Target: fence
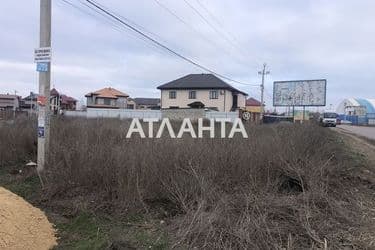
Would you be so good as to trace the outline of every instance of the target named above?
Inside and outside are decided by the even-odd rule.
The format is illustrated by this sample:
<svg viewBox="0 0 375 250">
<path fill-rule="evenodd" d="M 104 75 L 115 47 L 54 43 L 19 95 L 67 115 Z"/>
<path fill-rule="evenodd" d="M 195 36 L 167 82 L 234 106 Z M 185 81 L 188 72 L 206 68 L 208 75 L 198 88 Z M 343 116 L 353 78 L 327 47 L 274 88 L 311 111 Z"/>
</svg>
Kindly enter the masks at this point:
<svg viewBox="0 0 375 250">
<path fill-rule="evenodd" d="M 85 111 L 64 111 L 64 113 L 66 116 L 73 117 L 87 117 L 87 112 Z"/>
<path fill-rule="evenodd" d="M 239 118 L 239 114 L 238 111 L 234 112 L 223 112 L 209 111 L 208 113 L 207 111 L 205 116 L 207 119 L 214 118 L 229 118 L 233 123 L 234 119 Z"/>
<path fill-rule="evenodd" d="M 201 118 L 208 118 L 206 119 L 215 118 L 228 118 L 232 121 L 239 116 L 238 112 L 222 112 L 210 111 L 198 110 L 202 112 L 197 112 L 197 110 L 189 110 L 192 112 L 187 112 L 187 110 L 141 110 L 119 109 L 89 109 L 86 111 L 65 111 L 65 115 L 71 117 L 99 118 L 113 118 L 126 119 L 137 118 L 141 119 L 148 118 L 156 118 L 160 120 L 165 117 L 177 119 L 189 118 L 191 119 L 190 115 L 194 113 L 194 119 Z M 186 115 L 188 113 L 192 113 L 186 116 L 182 116 L 182 114 Z M 180 115 L 176 115 L 177 112 L 181 113 Z"/>
<path fill-rule="evenodd" d="M 374 118 L 375 118 L 375 114 L 368 114 L 364 116 L 350 115 L 339 115 L 339 119 L 342 121 L 348 121 L 352 123 L 350 124 L 357 125 L 367 125 L 370 123 L 372 123 Z"/>
<path fill-rule="evenodd" d="M 94 118 L 98 117 L 107 118 L 113 118 L 126 119 L 137 118 L 141 119 L 148 118 L 156 118 L 161 119 L 161 114 L 160 110 L 140 110 L 120 109 L 88 109 L 87 112 L 87 118 Z"/>
</svg>

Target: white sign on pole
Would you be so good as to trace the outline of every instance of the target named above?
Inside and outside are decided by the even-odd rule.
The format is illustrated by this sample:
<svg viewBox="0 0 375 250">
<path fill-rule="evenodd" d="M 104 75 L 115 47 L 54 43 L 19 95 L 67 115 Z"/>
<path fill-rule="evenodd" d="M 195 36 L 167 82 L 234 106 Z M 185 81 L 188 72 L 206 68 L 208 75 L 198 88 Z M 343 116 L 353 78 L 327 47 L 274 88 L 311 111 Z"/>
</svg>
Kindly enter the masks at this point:
<svg viewBox="0 0 375 250">
<path fill-rule="evenodd" d="M 37 63 L 46 62 L 50 62 L 51 60 L 51 47 L 41 47 L 43 48 L 39 48 L 35 49 L 34 54 L 34 61 Z"/>
<path fill-rule="evenodd" d="M 308 80 L 286 81 L 274 81 L 273 98 L 273 105 L 276 106 L 326 106 L 326 79 L 321 79 L 319 80 Z"/>
</svg>

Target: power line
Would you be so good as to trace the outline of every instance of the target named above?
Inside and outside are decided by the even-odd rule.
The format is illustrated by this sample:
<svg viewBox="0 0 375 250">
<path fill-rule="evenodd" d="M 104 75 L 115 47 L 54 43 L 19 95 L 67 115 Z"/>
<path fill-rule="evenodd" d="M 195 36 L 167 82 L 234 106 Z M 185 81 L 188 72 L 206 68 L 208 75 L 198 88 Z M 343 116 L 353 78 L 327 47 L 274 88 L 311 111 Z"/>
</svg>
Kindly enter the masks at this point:
<svg viewBox="0 0 375 250">
<path fill-rule="evenodd" d="M 217 33 L 221 36 L 234 47 L 234 48 L 239 49 L 236 44 L 235 44 L 224 34 L 219 30 L 212 24 L 211 23 L 208 19 L 204 17 L 204 15 L 200 13 L 197 9 L 186 0 L 184 0 L 185 3 L 199 16 L 200 16 L 203 21 L 208 25 Z"/>
<path fill-rule="evenodd" d="M 162 8 L 166 11 L 173 16 L 182 23 L 189 28 L 199 35 L 208 42 L 210 43 L 214 43 L 213 41 L 209 39 L 200 32 L 187 22 L 183 19 L 177 14 L 169 8 L 164 4 L 162 3 L 158 0 L 154 0 L 157 4 L 158 6 Z"/>
<path fill-rule="evenodd" d="M 161 40 L 165 43 L 166 43 L 162 37 L 140 25 L 129 19 L 123 16 L 117 12 L 113 11 L 111 11 L 113 14 L 123 19 L 128 23 L 129 23 L 134 26 L 141 30 L 143 30 L 143 32 L 149 33 L 149 34 L 154 36 Z M 106 7 L 97 2 L 92 1 L 94 2 L 94 3 L 104 9 L 106 8 Z M 87 6 L 92 9 L 93 9 L 93 7 L 88 5 L 89 4 L 85 3 L 83 4 Z M 94 10 L 98 12 L 98 10 L 96 9 Z M 106 15 L 102 13 L 100 13 L 103 15 Z M 86 0 L 81 0 L 84 1 Z"/>
<path fill-rule="evenodd" d="M 201 1 L 197 0 L 196 1 L 200 7 L 206 11 L 213 21 L 214 20 L 219 26 L 219 27 L 223 28 L 224 25 L 219 20 L 203 3 Z M 232 37 L 233 40 L 237 41 L 237 40 L 230 32 L 226 32 Z"/>
<path fill-rule="evenodd" d="M 158 0 L 154 0 L 157 4 L 159 6 L 165 10 L 180 21 L 181 22 L 193 30 L 196 31 L 194 27 L 190 25 L 175 13 L 169 8 L 165 5 L 163 4 Z"/>
<path fill-rule="evenodd" d="M 210 9 L 204 5 L 202 1 L 198 0 L 195 1 L 198 3 L 198 4 L 211 18 L 222 30 L 228 34 L 228 38 L 229 36 L 234 42 L 231 43 L 234 44 L 235 47 L 241 51 L 241 53 L 245 52 L 246 54 L 250 56 L 248 52 L 243 50 L 239 47 L 240 44 L 237 38 L 229 31 L 224 29 L 224 25 L 219 19 L 216 15 L 214 15 L 212 11 L 208 10 Z M 257 61 L 256 64 L 258 64 Z M 185 1 L 186 3 L 186 0 Z"/>
<path fill-rule="evenodd" d="M 103 13 L 99 11 L 91 6 L 79 1 L 79 3 L 89 8 L 101 16 L 105 18 L 103 19 L 99 19 L 99 17 L 92 13 L 66 0 L 61 0 L 61 1 L 85 14 L 90 16 L 95 19 L 102 21 L 103 21 L 109 25 L 115 30 L 123 34 L 124 30 L 124 27 L 119 25 L 120 24 L 115 23 L 115 21 Z M 131 36 L 138 39 L 142 40 L 145 44 L 154 47 L 152 48 L 156 48 L 161 51 L 159 52 L 163 52 L 166 50 L 163 50 L 158 46 L 154 44 L 149 43 L 144 37 L 137 36 L 131 33 L 127 33 Z"/>
<path fill-rule="evenodd" d="M 195 1 L 206 11 L 217 24 L 221 26 L 223 25 L 216 16 L 211 13 L 212 12 L 208 10 L 208 9 L 201 1 L 197 0 Z"/>
<path fill-rule="evenodd" d="M 220 49 L 218 44 L 217 41 L 218 40 L 214 41 L 210 39 L 204 34 L 196 29 L 193 25 L 191 25 L 182 18 L 172 10 L 158 0 L 154 0 L 157 4 L 160 7 L 166 11 L 186 26 L 197 34 L 203 39 L 209 43 L 215 46 Z M 234 56 L 233 53 L 226 48 L 224 46 L 224 50 L 223 51 L 228 55 L 232 57 Z M 240 59 L 236 62 L 243 64 L 243 58 L 237 58 Z"/>
<path fill-rule="evenodd" d="M 96 3 L 95 2 L 90 0 L 86 0 L 86 2 L 87 2 L 102 12 L 119 22 L 123 25 L 130 29 L 149 40 L 150 41 L 155 44 L 166 50 L 172 54 L 196 66 L 197 67 L 222 78 L 236 83 L 248 86 L 256 86 L 258 87 L 260 85 L 246 83 L 239 81 L 233 79 L 222 74 L 220 74 L 208 68 L 181 54 L 177 52 L 146 34 L 128 23 L 123 20 L 112 12 L 100 6 Z"/>
</svg>

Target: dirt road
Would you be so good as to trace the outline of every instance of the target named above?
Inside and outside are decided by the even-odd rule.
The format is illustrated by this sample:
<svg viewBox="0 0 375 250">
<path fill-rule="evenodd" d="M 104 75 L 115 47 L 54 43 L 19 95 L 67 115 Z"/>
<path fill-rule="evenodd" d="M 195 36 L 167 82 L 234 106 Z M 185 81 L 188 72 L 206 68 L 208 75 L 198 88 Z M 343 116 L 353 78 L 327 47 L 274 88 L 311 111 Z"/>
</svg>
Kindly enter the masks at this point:
<svg viewBox="0 0 375 250">
<path fill-rule="evenodd" d="M 21 249 L 40 250 L 49 249 L 56 245 L 56 241 L 54 229 L 42 211 L 32 206 L 20 197 L 1 187 L 0 188 L 0 249 L 16 250 Z"/>
<path fill-rule="evenodd" d="M 371 137 L 359 134 L 354 132 L 357 127 L 351 128 L 352 130 L 347 129 L 347 127 L 353 127 L 351 126 L 346 126 L 340 125 L 342 126 L 335 128 L 331 128 L 333 129 L 337 132 L 338 132 L 344 136 L 353 139 L 348 141 L 351 145 L 352 148 L 357 152 L 362 154 L 366 156 L 366 157 L 371 163 L 371 165 L 375 164 L 375 145 L 364 139 L 365 138 L 371 139 L 372 141 Z M 362 127 L 365 128 L 370 128 L 375 130 L 375 128 L 367 127 Z"/>
<path fill-rule="evenodd" d="M 348 125 L 338 125 L 337 128 L 340 129 L 345 130 L 351 133 L 361 136 L 366 137 L 369 139 L 375 140 L 375 127 L 354 126 Z"/>
</svg>

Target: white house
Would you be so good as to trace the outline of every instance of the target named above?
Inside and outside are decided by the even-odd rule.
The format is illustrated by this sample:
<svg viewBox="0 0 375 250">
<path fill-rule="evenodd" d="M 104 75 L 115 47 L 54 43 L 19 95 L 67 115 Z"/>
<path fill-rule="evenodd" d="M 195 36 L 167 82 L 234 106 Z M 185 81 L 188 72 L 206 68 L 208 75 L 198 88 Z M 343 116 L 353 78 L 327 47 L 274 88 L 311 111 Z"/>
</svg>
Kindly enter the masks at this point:
<svg viewBox="0 0 375 250">
<path fill-rule="evenodd" d="M 203 107 L 219 111 L 226 112 L 233 111 L 239 108 L 245 108 L 246 104 L 246 93 L 233 87 L 219 78 L 212 74 L 190 74 L 162 85 L 157 88 L 161 90 L 161 109 L 172 109 L 198 107 L 196 106 Z"/>
</svg>

